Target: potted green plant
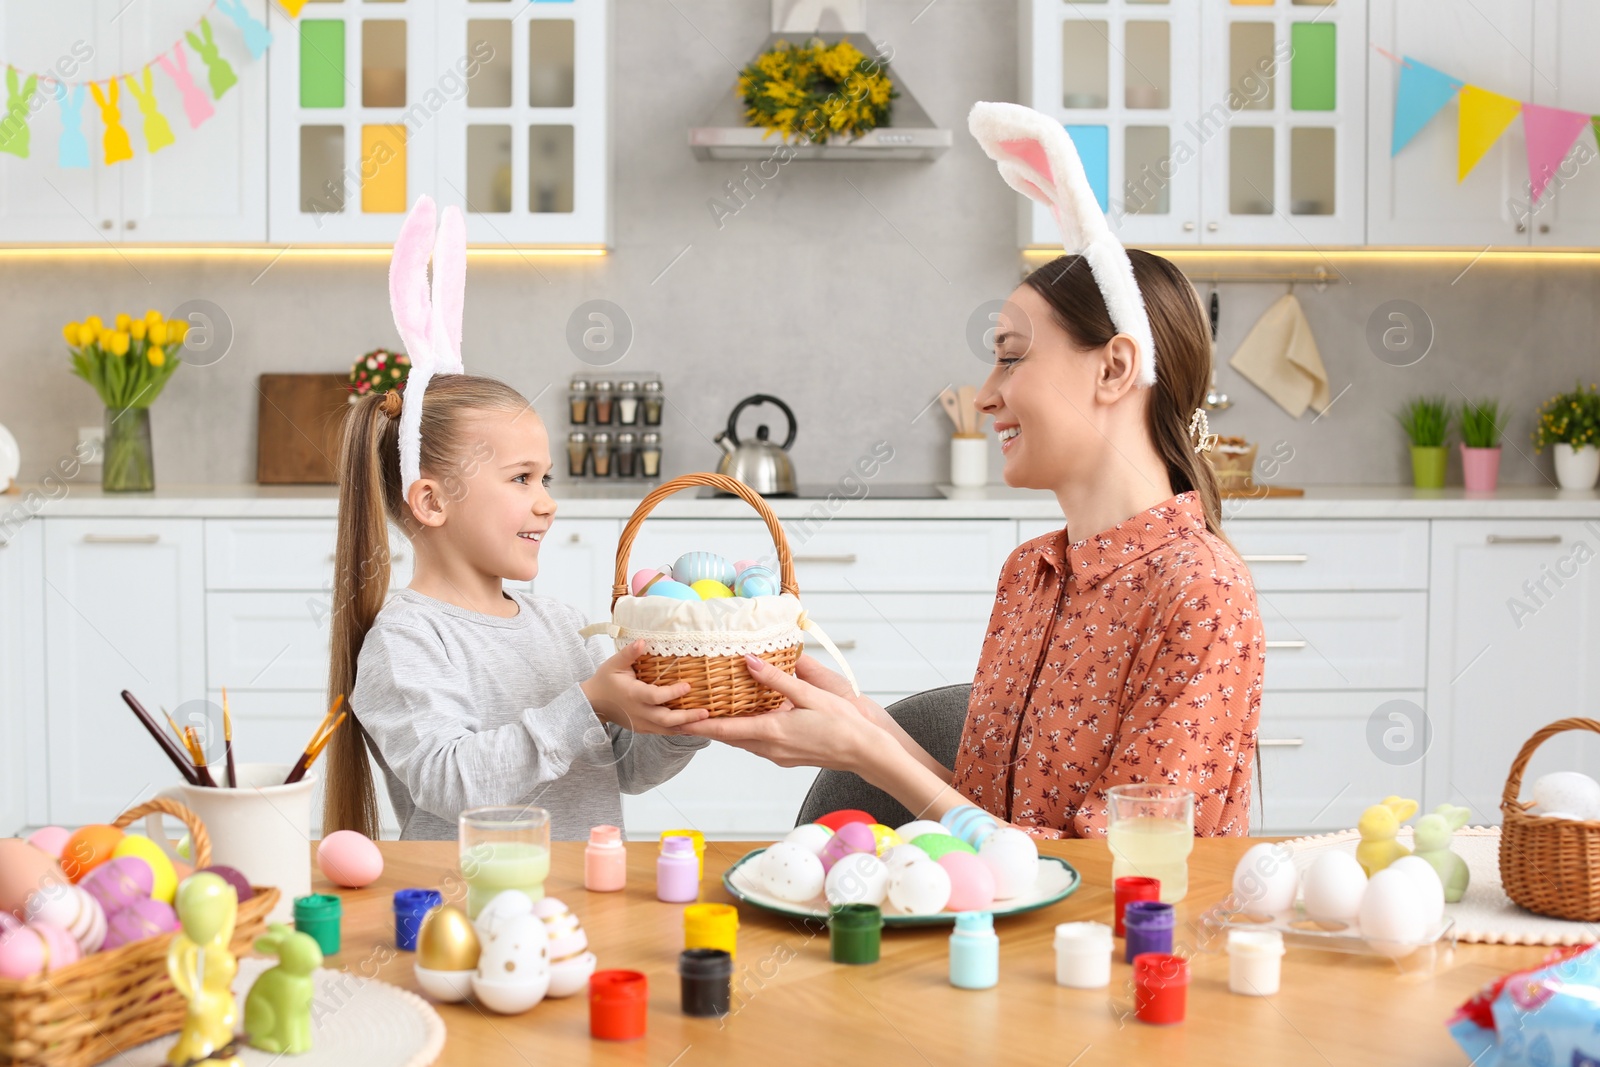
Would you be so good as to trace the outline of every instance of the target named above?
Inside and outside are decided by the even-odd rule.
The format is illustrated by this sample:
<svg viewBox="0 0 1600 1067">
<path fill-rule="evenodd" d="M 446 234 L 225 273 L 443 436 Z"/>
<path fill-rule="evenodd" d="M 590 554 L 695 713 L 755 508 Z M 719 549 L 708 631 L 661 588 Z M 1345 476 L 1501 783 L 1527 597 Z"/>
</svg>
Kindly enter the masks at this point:
<svg viewBox="0 0 1600 1067">
<path fill-rule="evenodd" d="M 1415 398 L 1408 402 L 1397 417 L 1410 442 L 1414 484 L 1418 488 L 1438 489 L 1444 486 L 1448 460 L 1447 438 L 1451 419 L 1451 414 L 1446 399 L 1440 396 Z"/>
<path fill-rule="evenodd" d="M 1492 492 L 1496 489 L 1501 452 L 1501 440 L 1505 420 L 1497 401 L 1490 397 L 1474 401 L 1464 401 L 1460 407 L 1458 415 L 1461 436 L 1460 447 L 1465 488 L 1469 492 Z"/>
<path fill-rule="evenodd" d="M 1593 383 L 1586 389 L 1576 382 L 1573 390 L 1554 396 L 1540 408 L 1533 440 L 1537 450 L 1542 452 L 1546 446 L 1553 445 L 1557 479 L 1562 489 L 1592 489 L 1600 475 L 1600 392 Z"/>
</svg>

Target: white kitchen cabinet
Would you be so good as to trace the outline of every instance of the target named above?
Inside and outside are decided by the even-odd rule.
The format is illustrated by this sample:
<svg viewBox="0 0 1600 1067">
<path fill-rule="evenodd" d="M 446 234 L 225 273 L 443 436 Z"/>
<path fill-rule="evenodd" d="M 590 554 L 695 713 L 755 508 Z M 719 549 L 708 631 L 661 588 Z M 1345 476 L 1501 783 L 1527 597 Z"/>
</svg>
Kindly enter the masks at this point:
<svg viewBox="0 0 1600 1067">
<path fill-rule="evenodd" d="M 327 519 L 229 519 L 206 521 L 206 582 L 208 590 L 282 590 L 317 591 L 321 596 L 323 617 L 330 611 L 337 535 L 336 521 Z M 392 525 L 387 532 L 391 589 L 409 584 L 414 561 L 408 540 Z"/>
<path fill-rule="evenodd" d="M 48 809 L 45 716 L 38 711 L 45 707 L 46 673 L 44 669 L 42 523 L 28 520 L 0 541 L 0 835 L 14 835 L 23 825 L 44 819 Z"/>
<path fill-rule="evenodd" d="M 677 776 L 643 794 L 622 796 L 625 827 L 631 840 L 647 840 L 668 829 L 688 828 L 701 829 L 707 836 L 735 840 L 773 840 L 781 837 L 793 827 L 802 802 L 818 772 L 816 768 L 781 768 L 744 750 L 714 742 L 696 753 L 692 760 Z M 708 852 L 715 846 L 708 840 Z M 729 854 L 730 863 L 738 854 Z"/>
<path fill-rule="evenodd" d="M 1380 689 L 1421 689 L 1425 683 L 1428 611 L 1427 596 L 1423 591 L 1350 593 L 1288 592 L 1258 593 L 1258 604 L 1263 620 L 1266 643 L 1265 688 L 1300 690 Z"/>
<path fill-rule="evenodd" d="M 28 159 L 0 153 L 0 240 L 89 244 L 186 241 L 263 241 L 266 236 L 266 60 L 251 61 L 240 35 L 223 15 L 209 12 L 220 54 L 231 63 L 238 81 L 220 100 L 209 100 L 214 113 L 198 130 L 190 128 L 179 89 L 159 66 L 153 67 L 152 82 L 159 110 L 176 137 L 173 143 L 152 154 L 147 150 L 138 103 L 124 82 L 119 82 L 119 120 L 132 145 L 134 158 L 111 165 L 104 164 L 104 121 L 91 93 L 83 89 L 80 130 L 90 150 L 88 168 L 62 168 L 58 160 L 64 120 L 54 84 L 41 80 L 31 106 Z M 8 61 L 23 71 L 53 72 L 67 81 L 100 80 L 132 71 L 134 78 L 176 44 L 197 19 L 197 9 L 153 4 L 128 5 L 120 0 L 59 0 L 53 3 L 6 5 L 0 12 L 0 44 Z M 204 88 L 205 67 L 185 43 L 190 75 Z M 245 0 L 248 10 L 264 19 L 266 0 Z"/>
<path fill-rule="evenodd" d="M 1428 709 L 1434 738 L 1426 757 L 1427 807 L 1446 802 L 1472 807 L 1472 822 L 1498 823 L 1501 793 L 1513 758 L 1530 735 L 1549 722 L 1568 717 L 1600 718 L 1600 555 L 1600 522 L 1434 521 L 1428 674 Z M 1547 742 L 1535 755 L 1524 776 L 1524 792 L 1542 772 L 1573 769 L 1600 776 L 1600 737 L 1575 731 Z"/>
<path fill-rule="evenodd" d="M 1593 44 L 1600 39 L 1600 6 L 1585 0 L 1537 0 L 1534 12 L 1533 103 L 1587 113 L 1600 98 L 1600 66 L 1593 61 Z M 1531 242 L 1535 246 L 1592 246 L 1600 243 L 1600 175 L 1596 174 L 1597 151 L 1593 136 L 1587 127 L 1580 135 L 1536 206 L 1529 204 Z M 1525 188 L 1526 174 L 1519 177 L 1518 194 Z M 1527 200 L 1520 194 L 1515 202 L 1519 209 Z"/>
<path fill-rule="evenodd" d="M 205 693 L 205 641 L 201 519 L 45 519 L 43 562 L 45 641 L 48 688 L 46 696 L 50 820 L 67 825 L 106 821 L 178 778 L 177 773 L 118 696 L 127 688 L 156 716 Z"/>
<path fill-rule="evenodd" d="M 1399 65 L 1374 51 L 1368 65 L 1368 243 L 1375 245 L 1528 245 L 1528 225 L 1514 206 L 1525 193 L 1527 174 L 1526 142 L 1521 121 L 1513 121 L 1464 181 L 1457 182 L 1459 95 L 1437 113 L 1395 157 L 1390 155 Z M 1460 4 L 1450 0 L 1370 0 L 1371 43 L 1396 56 L 1409 56 L 1454 77 L 1522 101 L 1533 99 L 1535 81 L 1534 21 L 1535 0 L 1497 0 L 1493 3 Z"/>
</svg>

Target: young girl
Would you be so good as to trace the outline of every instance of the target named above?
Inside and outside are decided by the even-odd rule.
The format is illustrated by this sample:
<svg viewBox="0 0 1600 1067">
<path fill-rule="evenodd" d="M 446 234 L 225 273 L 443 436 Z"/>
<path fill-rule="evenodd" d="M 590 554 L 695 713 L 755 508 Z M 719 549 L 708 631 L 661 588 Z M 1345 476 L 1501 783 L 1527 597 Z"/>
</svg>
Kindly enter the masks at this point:
<svg viewBox="0 0 1600 1067">
<path fill-rule="evenodd" d="M 428 246 L 433 243 L 433 205 L 423 197 L 403 226 L 391 272 L 392 301 L 413 367 L 404 391 L 364 396 L 346 415 L 340 459 L 340 499 L 329 695 L 347 694 L 352 722 L 332 736 L 327 767 L 323 832 L 352 828 L 377 838 L 379 819 L 367 751 L 379 763 L 404 839 L 455 839 L 459 812 L 479 805 L 529 805 L 549 809 L 553 839 L 582 839 L 595 824 L 623 825 L 619 792 L 642 793 L 677 773 L 705 741 L 667 733 L 707 713 L 662 708 L 690 686 L 647 686 L 631 673 L 640 645 L 608 657 L 604 639 L 577 636 L 587 621 L 578 610 L 549 598 L 504 590 L 503 581 L 529 581 L 538 571 L 540 546 L 558 509 L 546 490 L 551 461 L 547 432 L 523 396 L 500 381 L 457 373 L 464 250 L 459 214 L 448 208 L 434 255 L 433 301 L 427 295 Z M 415 570 L 410 587 L 389 592 L 388 522 L 403 530 L 414 550 Z M 438 329 L 454 309 L 453 335 Z"/>
<path fill-rule="evenodd" d="M 1173 264 L 1157 256 L 1121 248 L 1101 217 L 1069 139 L 1058 123 L 1015 104 L 978 104 L 970 124 L 1011 185 L 1052 205 L 1074 253 L 1040 267 L 1011 295 L 995 338 L 995 364 L 977 399 L 1000 435 L 1006 484 L 1053 490 L 1067 520 L 1066 528 L 1023 544 L 1004 565 L 953 768 L 939 765 L 872 700 L 852 697 L 844 681 L 806 656 L 795 679 L 752 658 L 752 675 L 785 695 L 792 707 L 768 715 L 689 723 L 680 732 L 725 740 L 787 765 L 814 765 L 852 771 L 925 819 L 971 802 L 1042 837 L 1104 835 L 1108 789 L 1118 784 L 1169 783 L 1194 792 L 1197 835 L 1247 834 L 1262 677 L 1263 632 L 1250 574 L 1221 533 L 1217 485 L 1203 453 L 1211 444 L 1200 409 L 1210 364 L 1208 328 L 1194 289 Z"/>
</svg>

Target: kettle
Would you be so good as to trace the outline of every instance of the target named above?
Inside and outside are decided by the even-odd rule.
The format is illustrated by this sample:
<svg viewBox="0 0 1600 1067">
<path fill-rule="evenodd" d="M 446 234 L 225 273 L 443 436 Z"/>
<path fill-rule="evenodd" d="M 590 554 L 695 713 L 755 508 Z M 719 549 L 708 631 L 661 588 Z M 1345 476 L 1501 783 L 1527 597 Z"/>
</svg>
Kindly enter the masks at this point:
<svg viewBox="0 0 1600 1067">
<path fill-rule="evenodd" d="M 792 495 L 796 493 L 796 482 L 792 463 L 786 451 L 794 442 L 797 426 L 793 411 L 781 400 L 771 395 L 757 394 L 741 400 L 730 414 L 726 428 L 712 440 L 724 451 L 717 473 L 737 479 L 762 495 Z M 781 409 L 788 421 L 788 431 L 782 446 L 776 445 L 769 440 L 769 427 L 764 424 L 758 426 L 755 440 L 741 442 L 735 427 L 740 414 L 747 406 L 771 403 Z"/>
</svg>

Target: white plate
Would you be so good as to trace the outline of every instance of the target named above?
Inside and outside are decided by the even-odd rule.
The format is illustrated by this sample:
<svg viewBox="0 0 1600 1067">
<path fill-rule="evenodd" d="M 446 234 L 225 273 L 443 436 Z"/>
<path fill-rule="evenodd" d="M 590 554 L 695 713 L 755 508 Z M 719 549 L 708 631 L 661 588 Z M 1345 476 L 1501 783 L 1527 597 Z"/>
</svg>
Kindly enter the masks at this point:
<svg viewBox="0 0 1600 1067">
<path fill-rule="evenodd" d="M 764 852 L 763 848 L 751 851 L 734 864 L 723 876 L 724 887 L 734 896 L 742 901 L 782 914 L 805 918 L 828 918 L 827 904 L 822 896 L 800 903 L 786 901 L 770 894 L 760 882 L 753 861 Z M 1035 911 L 1056 903 L 1070 895 L 1082 883 L 1078 872 L 1067 862 L 1056 857 L 1040 856 L 1038 877 L 1033 888 L 1017 897 L 996 904 L 990 911 L 995 918 Z M 945 911 L 929 915 L 908 915 L 894 914 L 886 910 L 884 914 L 885 925 L 891 926 L 946 925 L 953 923 L 956 913 Z"/>
</svg>

